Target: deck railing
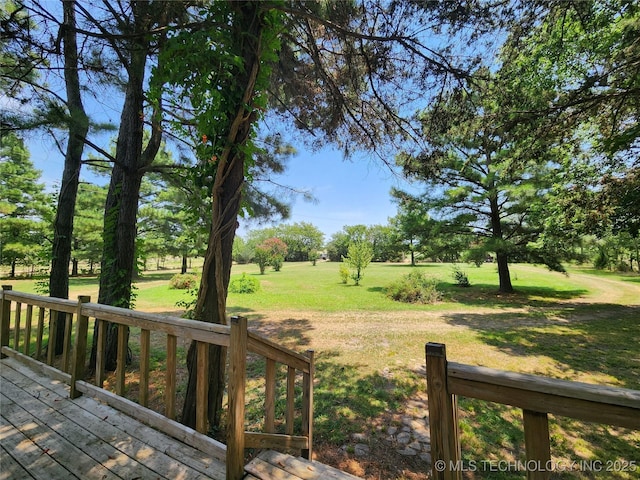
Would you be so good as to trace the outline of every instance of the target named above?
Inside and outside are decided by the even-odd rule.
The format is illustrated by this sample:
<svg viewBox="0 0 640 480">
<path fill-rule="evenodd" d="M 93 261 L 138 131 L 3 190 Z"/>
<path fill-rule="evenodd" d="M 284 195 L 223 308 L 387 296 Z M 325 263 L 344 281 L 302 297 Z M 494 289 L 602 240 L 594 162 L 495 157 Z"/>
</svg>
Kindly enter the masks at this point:
<svg viewBox="0 0 640 480">
<path fill-rule="evenodd" d="M 559 380 L 545 377 L 447 362 L 445 344 L 427 343 L 426 348 L 426 367 L 433 479 L 442 480 L 461 480 L 464 468 L 461 459 L 457 417 L 457 395 L 522 408 L 523 415 L 526 461 L 522 465 L 527 469 L 527 480 L 548 480 L 554 467 L 551 458 L 548 419 L 548 414 L 552 414 L 587 421 L 636 429 L 640 429 L 640 391 Z"/>
<path fill-rule="evenodd" d="M 68 384 L 71 398 L 87 393 L 171 435 L 206 451 L 226 462 L 227 479 L 239 479 L 244 477 L 244 448 L 299 449 L 304 457 L 312 459 L 312 440 L 314 355 L 311 350 L 304 356 L 248 330 L 246 317 L 231 317 L 229 325 L 220 325 L 163 315 L 146 313 L 93 303 L 88 296 L 79 296 L 78 302 L 12 291 L 12 286 L 2 286 L 0 317 L 0 353 L 2 357 L 11 356 Z M 203 435 L 208 431 L 208 383 L 208 345 L 218 345 L 229 348 L 227 445 L 223 444 Z M 177 355 L 178 338 L 196 342 L 197 359 L 196 382 L 196 431 L 175 422 Z M 264 432 L 245 432 L 245 401 L 247 356 L 250 352 L 266 359 Z M 160 332 L 166 335 L 165 411 L 163 415 L 148 409 L 149 396 L 151 332 Z M 130 327 L 140 328 L 139 390 L 138 403 L 125 399 L 127 340 Z M 116 324 L 118 329 L 117 367 L 114 377 L 114 392 L 104 389 L 105 339 L 107 321 Z M 286 387 L 285 434 L 275 434 L 275 412 L 277 385 L 277 364 L 286 365 Z M 92 383 L 83 380 L 87 371 L 87 358 L 90 318 L 98 322 L 95 377 Z M 63 351 L 58 358 L 48 345 L 56 345 L 57 321 L 65 321 Z M 294 418 L 296 410 L 296 382 L 302 384 L 300 433 L 294 436 Z M 46 331 L 48 335 L 47 345 L 43 345 Z M 37 309 L 37 321 L 33 318 Z"/>
</svg>

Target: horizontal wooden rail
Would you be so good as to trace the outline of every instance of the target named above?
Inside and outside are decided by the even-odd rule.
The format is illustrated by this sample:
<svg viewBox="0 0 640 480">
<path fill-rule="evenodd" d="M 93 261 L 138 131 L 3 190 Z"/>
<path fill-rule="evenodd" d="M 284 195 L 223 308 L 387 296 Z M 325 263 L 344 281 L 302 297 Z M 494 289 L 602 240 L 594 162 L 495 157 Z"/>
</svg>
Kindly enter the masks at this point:
<svg viewBox="0 0 640 480">
<path fill-rule="evenodd" d="M 448 362 L 445 345 L 428 342 L 426 346 L 427 382 L 431 436 L 433 478 L 440 480 L 457 480 L 462 479 L 461 454 L 457 418 L 457 396 L 463 396 L 522 408 L 527 465 L 544 467 L 527 470 L 527 479 L 532 480 L 548 480 L 552 472 L 545 467 L 551 465 L 548 414 L 552 414 L 586 421 L 620 426 L 633 429 L 640 429 L 640 391 L 568 381 Z"/>
<path fill-rule="evenodd" d="M 304 373 L 310 373 L 310 362 L 308 357 L 288 349 L 272 341 L 253 332 L 249 332 L 248 351 L 276 361 L 283 364 L 288 365 Z"/>
<path fill-rule="evenodd" d="M 448 387 L 449 393 L 513 406 L 533 411 L 558 415 L 586 421 L 620 426 L 640 430 L 640 391 L 567 381 L 534 375 L 517 373 L 448 362 Z"/>
</svg>

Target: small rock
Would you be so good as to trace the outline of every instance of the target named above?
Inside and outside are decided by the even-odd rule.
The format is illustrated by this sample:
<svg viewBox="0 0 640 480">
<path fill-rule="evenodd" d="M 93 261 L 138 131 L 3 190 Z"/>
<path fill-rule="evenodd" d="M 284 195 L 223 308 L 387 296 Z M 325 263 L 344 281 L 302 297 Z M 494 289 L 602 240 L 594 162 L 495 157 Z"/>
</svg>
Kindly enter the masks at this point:
<svg viewBox="0 0 640 480">
<path fill-rule="evenodd" d="M 413 456 L 417 455 L 417 452 L 416 451 L 412 449 L 407 447 L 407 448 L 400 450 L 396 451 L 400 454 L 406 456 Z"/>
<path fill-rule="evenodd" d="M 367 434 L 361 433 L 353 433 L 351 436 L 352 440 L 356 441 L 357 442 L 363 442 L 368 440 L 368 438 Z"/>
<path fill-rule="evenodd" d="M 421 461 L 422 460 L 428 463 L 431 463 L 432 459 L 431 454 L 429 453 L 424 453 L 420 454 Z"/>
<path fill-rule="evenodd" d="M 387 434 L 390 435 L 394 435 L 397 433 L 398 429 L 398 428 L 394 426 L 391 426 L 387 428 Z"/>
<path fill-rule="evenodd" d="M 402 432 L 397 435 L 397 439 L 398 443 L 403 444 L 409 444 L 411 440 L 411 434 L 408 432 Z"/>
<path fill-rule="evenodd" d="M 422 444 L 421 446 L 420 442 L 414 441 L 408 445 L 408 448 L 418 451 L 422 450 Z"/>
<path fill-rule="evenodd" d="M 368 445 L 360 443 L 359 443 L 355 445 L 354 450 L 355 455 L 360 457 L 369 455 L 370 449 Z"/>
</svg>

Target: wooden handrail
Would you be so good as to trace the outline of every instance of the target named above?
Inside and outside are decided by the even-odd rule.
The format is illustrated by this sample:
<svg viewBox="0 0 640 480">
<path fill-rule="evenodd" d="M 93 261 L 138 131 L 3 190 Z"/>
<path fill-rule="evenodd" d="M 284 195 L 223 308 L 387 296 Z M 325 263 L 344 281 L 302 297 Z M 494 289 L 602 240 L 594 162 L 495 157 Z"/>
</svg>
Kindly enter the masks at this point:
<svg viewBox="0 0 640 480">
<path fill-rule="evenodd" d="M 461 479 L 460 451 L 456 404 L 458 395 L 518 407 L 523 410 L 525 436 L 526 464 L 543 467 L 550 465 L 550 447 L 548 421 L 548 413 L 576 419 L 636 429 L 640 429 L 640 391 L 575 382 L 447 362 L 445 344 L 428 343 L 426 347 L 427 381 L 433 474 L 433 479 Z M 528 480 L 547 480 L 552 472 L 545 468 L 538 468 L 526 471 Z"/>
<path fill-rule="evenodd" d="M 12 291 L 11 286 L 3 286 L 0 295 L 0 350 L 3 358 L 9 354 L 51 373 L 59 371 L 53 368 L 55 357 L 53 349 L 48 349 L 47 365 L 28 358 L 31 343 L 33 307 L 39 307 L 35 358 L 41 357 L 45 315 L 48 308 L 53 329 L 59 316 L 56 312 L 64 313 L 65 333 L 61 372 L 57 377 L 70 385 L 70 396 L 74 399 L 86 391 L 119 408 L 125 408 L 127 413 L 146 406 L 148 402 L 150 332 L 161 332 L 167 335 L 167 367 L 165 391 L 165 421 L 159 420 L 159 415 L 146 410 L 136 415 L 149 419 L 156 428 L 167 429 L 168 433 L 176 432 L 177 425 L 171 421 L 175 416 L 176 341 L 178 337 L 197 342 L 196 432 L 207 433 L 207 379 L 208 345 L 213 344 L 229 348 L 230 365 L 229 378 L 229 436 L 225 454 L 227 463 L 227 479 L 242 479 L 244 448 L 298 448 L 307 459 L 312 457 L 312 437 L 314 356 L 312 350 L 302 355 L 248 330 L 246 319 L 233 316 L 230 325 L 219 325 L 171 316 L 140 312 L 90 302 L 90 297 L 79 297 L 78 302 Z M 244 432 L 244 414 L 246 379 L 246 358 L 248 352 L 263 356 L 267 361 L 265 401 L 265 432 Z M 130 326 L 140 328 L 140 357 L 139 406 L 123 397 L 125 390 L 125 376 L 126 340 Z M 103 390 L 105 334 L 107 321 L 118 325 L 118 359 L 115 377 L 115 394 Z M 274 432 L 276 379 L 275 368 L 276 362 L 287 366 L 286 389 L 285 435 Z M 83 381 L 84 375 L 90 317 L 97 322 L 97 345 L 95 386 Z M 294 435 L 293 423 L 295 404 L 295 388 L 297 372 L 302 374 L 302 426 L 300 435 Z M 12 302 L 16 302 L 13 350 L 9 346 Z M 27 306 L 25 327 L 23 332 L 21 322 L 23 304 Z M 22 333 L 24 340 L 24 355 L 18 353 Z M 73 323 L 75 326 L 75 342 L 71 343 Z"/>
</svg>

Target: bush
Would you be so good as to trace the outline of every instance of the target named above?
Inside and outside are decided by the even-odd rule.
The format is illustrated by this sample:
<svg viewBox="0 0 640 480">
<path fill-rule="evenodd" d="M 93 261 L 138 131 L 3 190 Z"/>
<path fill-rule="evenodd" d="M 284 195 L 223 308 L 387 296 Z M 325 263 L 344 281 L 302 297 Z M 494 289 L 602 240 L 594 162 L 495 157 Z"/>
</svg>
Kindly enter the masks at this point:
<svg viewBox="0 0 640 480">
<path fill-rule="evenodd" d="M 386 295 L 394 300 L 406 303 L 413 303 L 430 304 L 435 303 L 441 299 L 441 294 L 437 290 L 437 279 L 427 276 L 423 273 L 415 271 L 401 277 L 398 281 L 392 283 L 386 287 Z"/>
<path fill-rule="evenodd" d="M 241 277 L 231 280 L 229 287 L 229 291 L 232 293 L 238 293 L 242 294 L 249 293 L 253 293 L 257 292 L 260 288 L 260 283 L 258 279 L 253 277 L 248 276 L 244 272 Z"/>
<path fill-rule="evenodd" d="M 340 277 L 343 284 L 347 284 L 350 277 L 350 273 L 349 269 L 344 263 L 340 263 L 339 272 Z"/>
<path fill-rule="evenodd" d="M 454 265 L 452 270 L 453 270 L 452 274 L 454 279 L 455 280 L 457 285 L 461 287 L 470 287 L 471 285 L 468 278 L 467 274 L 463 271 L 456 265 Z"/>
<path fill-rule="evenodd" d="M 175 274 L 170 280 L 170 288 L 177 289 L 192 289 L 196 287 L 197 281 L 197 277 L 192 274 Z"/>
</svg>

